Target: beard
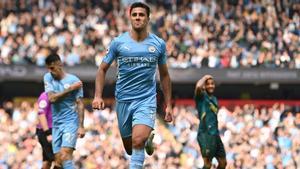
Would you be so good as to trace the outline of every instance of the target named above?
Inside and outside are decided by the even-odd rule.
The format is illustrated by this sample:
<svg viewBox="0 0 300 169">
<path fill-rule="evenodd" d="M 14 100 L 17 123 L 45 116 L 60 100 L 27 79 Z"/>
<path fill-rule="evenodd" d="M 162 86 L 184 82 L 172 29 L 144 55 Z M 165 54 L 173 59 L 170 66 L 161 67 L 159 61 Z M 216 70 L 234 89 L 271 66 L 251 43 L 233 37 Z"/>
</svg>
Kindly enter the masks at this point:
<svg viewBox="0 0 300 169">
<path fill-rule="evenodd" d="M 206 89 L 207 94 L 212 95 L 214 91 L 214 89 Z"/>
<path fill-rule="evenodd" d="M 146 27 L 133 27 L 133 30 L 139 33 L 143 31 L 145 28 Z"/>
<path fill-rule="evenodd" d="M 134 21 L 132 21 L 132 29 L 137 32 L 141 32 L 147 28 L 147 23 L 145 22 L 140 21 L 135 24 L 134 25 Z"/>
</svg>

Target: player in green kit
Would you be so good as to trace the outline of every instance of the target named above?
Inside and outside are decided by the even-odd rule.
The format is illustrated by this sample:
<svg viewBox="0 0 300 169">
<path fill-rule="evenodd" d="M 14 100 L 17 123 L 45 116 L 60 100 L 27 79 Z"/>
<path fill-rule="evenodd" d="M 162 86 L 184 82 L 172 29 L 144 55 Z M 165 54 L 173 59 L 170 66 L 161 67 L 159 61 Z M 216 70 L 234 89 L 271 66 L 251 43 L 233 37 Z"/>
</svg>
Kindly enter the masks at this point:
<svg viewBox="0 0 300 169">
<path fill-rule="evenodd" d="M 226 169 L 226 155 L 225 151 L 224 146 L 219 135 L 217 115 L 218 111 L 218 103 L 217 99 L 213 94 L 215 87 L 215 83 L 213 77 L 210 75 L 206 75 L 200 79 L 197 83 L 195 89 L 195 95 L 196 107 L 198 111 L 198 114 L 200 122 L 198 131 L 197 140 L 199 144 L 204 162 L 204 165 L 203 169 L 210 169 L 212 165 L 211 163 L 213 158 L 215 157 L 219 164 L 217 168 L 220 169 Z"/>
</svg>

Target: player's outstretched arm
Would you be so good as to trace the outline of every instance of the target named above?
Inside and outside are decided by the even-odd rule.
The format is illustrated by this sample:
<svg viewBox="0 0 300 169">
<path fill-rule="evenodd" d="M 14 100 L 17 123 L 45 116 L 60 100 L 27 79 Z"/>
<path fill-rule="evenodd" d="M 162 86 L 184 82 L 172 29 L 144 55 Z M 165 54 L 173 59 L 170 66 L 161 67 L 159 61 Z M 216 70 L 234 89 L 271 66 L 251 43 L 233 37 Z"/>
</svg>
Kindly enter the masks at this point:
<svg viewBox="0 0 300 169">
<path fill-rule="evenodd" d="M 95 109 L 104 109 L 104 102 L 102 96 L 104 85 L 106 73 L 110 66 L 110 65 L 104 62 L 102 62 L 99 67 L 97 73 L 95 81 L 95 88 L 94 99 L 92 103 L 92 107 Z"/>
<path fill-rule="evenodd" d="M 81 88 L 82 86 L 82 82 L 80 81 L 75 83 L 71 85 L 70 86 L 70 87 L 61 92 L 57 93 L 52 92 L 48 92 L 49 101 L 52 103 L 53 103 L 64 97 L 69 93 L 75 90 L 77 90 Z"/>
<path fill-rule="evenodd" d="M 207 79 L 214 78 L 210 75 L 206 75 L 204 76 L 199 80 L 197 82 L 195 87 L 195 91 L 194 92 L 195 96 L 199 96 L 201 93 L 203 89 L 205 83 Z"/>
<path fill-rule="evenodd" d="M 79 117 L 79 124 L 78 135 L 80 138 L 84 137 L 85 133 L 84 126 L 84 104 L 82 98 L 78 98 L 76 101 L 77 105 L 77 110 Z"/>
<path fill-rule="evenodd" d="M 171 99 L 171 90 L 172 92 L 171 80 L 169 74 L 168 69 L 166 64 L 159 65 L 159 69 L 160 79 L 166 104 L 166 110 L 165 121 L 168 122 L 172 122 L 173 118 L 172 110 Z"/>
</svg>

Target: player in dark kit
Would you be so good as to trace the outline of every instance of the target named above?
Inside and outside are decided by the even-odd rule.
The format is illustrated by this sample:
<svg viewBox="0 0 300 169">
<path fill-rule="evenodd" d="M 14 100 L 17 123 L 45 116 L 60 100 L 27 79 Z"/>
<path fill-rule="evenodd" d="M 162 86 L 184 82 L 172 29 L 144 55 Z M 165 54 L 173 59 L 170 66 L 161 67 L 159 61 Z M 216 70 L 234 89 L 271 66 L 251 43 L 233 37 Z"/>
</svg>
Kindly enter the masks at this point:
<svg viewBox="0 0 300 169">
<path fill-rule="evenodd" d="M 225 151 L 224 146 L 219 135 L 217 115 L 218 109 L 218 105 L 217 98 L 213 94 L 215 87 L 215 83 L 213 77 L 210 75 L 206 75 L 200 79 L 197 83 L 195 89 L 195 95 L 196 107 L 198 111 L 198 114 L 200 122 L 198 131 L 197 140 L 199 144 L 201 149 L 201 153 L 204 161 L 204 165 L 203 169 L 210 169 L 212 164 L 211 163 L 214 156 L 219 164 L 217 168 L 220 169 L 226 169 L 226 155 Z"/>
</svg>

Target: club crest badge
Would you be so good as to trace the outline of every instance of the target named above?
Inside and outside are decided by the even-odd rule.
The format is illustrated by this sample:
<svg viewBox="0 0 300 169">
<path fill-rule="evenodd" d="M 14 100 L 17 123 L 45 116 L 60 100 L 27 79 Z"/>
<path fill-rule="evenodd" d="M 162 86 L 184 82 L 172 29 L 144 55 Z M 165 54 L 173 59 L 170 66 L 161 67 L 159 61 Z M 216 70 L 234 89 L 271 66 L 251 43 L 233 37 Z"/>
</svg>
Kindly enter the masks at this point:
<svg viewBox="0 0 300 169">
<path fill-rule="evenodd" d="M 149 46 L 148 49 L 149 52 L 154 53 L 156 50 L 154 46 Z"/>
<path fill-rule="evenodd" d="M 70 87 L 70 84 L 64 84 L 64 88 L 67 89 Z"/>
</svg>

